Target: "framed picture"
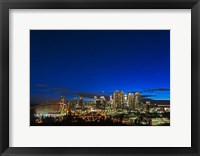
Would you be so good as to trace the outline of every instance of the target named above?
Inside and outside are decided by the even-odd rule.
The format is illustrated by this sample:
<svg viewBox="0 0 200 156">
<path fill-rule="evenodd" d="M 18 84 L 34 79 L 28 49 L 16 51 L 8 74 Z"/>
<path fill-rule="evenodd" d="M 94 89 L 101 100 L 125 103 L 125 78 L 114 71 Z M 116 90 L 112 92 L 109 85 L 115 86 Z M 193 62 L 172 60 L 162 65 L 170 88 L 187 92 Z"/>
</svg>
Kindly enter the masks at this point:
<svg viewBox="0 0 200 156">
<path fill-rule="evenodd" d="M 3 1 L 1 1 L 1 62 L 0 67 L 1 89 L 0 106 L 1 116 L 0 120 L 1 134 L 0 151 L 2 155 L 90 155 L 124 155 L 128 154 L 141 155 L 151 155 L 155 154 L 166 155 L 199 155 L 199 106 L 198 102 L 199 36 L 199 16 L 200 4 L 198 0 L 164 1 L 124 0 L 93 1 L 79 0 L 75 1 L 65 0 L 61 1 L 49 0 L 11 0 Z"/>
</svg>

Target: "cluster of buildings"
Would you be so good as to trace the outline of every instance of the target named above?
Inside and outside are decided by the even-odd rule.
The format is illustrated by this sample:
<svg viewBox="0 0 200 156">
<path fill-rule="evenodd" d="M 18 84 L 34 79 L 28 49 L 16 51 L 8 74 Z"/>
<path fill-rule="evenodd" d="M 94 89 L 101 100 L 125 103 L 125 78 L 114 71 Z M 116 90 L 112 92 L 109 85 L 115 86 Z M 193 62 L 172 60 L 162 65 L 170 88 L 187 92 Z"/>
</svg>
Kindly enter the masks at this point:
<svg viewBox="0 0 200 156">
<path fill-rule="evenodd" d="M 137 92 L 134 94 L 135 93 L 130 93 L 126 94 L 122 91 L 121 91 L 115 90 L 117 91 L 114 91 L 113 95 L 110 95 L 109 99 L 104 96 L 99 96 L 101 97 L 94 96 L 93 100 L 89 101 L 83 101 L 83 97 L 80 96 L 80 98 L 75 98 L 71 101 L 68 101 L 67 104 L 70 107 L 82 107 L 90 105 L 97 107 L 95 108 L 100 108 L 104 109 L 108 108 L 114 110 L 121 109 L 125 109 L 136 110 L 141 108 L 145 109 L 149 109 L 147 108 L 150 104 L 150 102 L 148 100 L 144 105 L 142 102 L 141 93 Z"/>
<path fill-rule="evenodd" d="M 83 97 L 81 95 L 78 99 L 77 97 L 72 100 L 68 100 L 63 96 L 61 96 L 60 101 L 56 103 L 41 104 L 33 107 L 30 109 L 34 110 L 34 114 L 45 115 L 51 115 L 52 117 L 57 116 L 62 116 L 66 114 L 68 110 L 72 110 L 76 109 L 81 110 L 88 109 L 92 109 L 113 110 L 127 110 L 138 111 L 136 110 L 142 111 L 146 111 L 150 109 L 151 102 L 147 101 L 144 103 L 142 102 L 141 93 L 137 92 L 134 94 L 135 93 L 130 93 L 126 94 L 122 91 L 115 90 L 113 94 L 108 97 L 102 96 L 99 97 L 95 96 L 92 100 L 88 101 L 84 101 Z"/>
<path fill-rule="evenodd" d="M 72 123 L 77 120 L 80 120 L 80 125 L 83 121 L 86 122 L 103 122 L 107 123 L 109 121 L 119 120 L 122 124 L 122 121 L 133 124 L 140 124 L 143 122 L 147 123 L 152 120 L 152 124 L 156 120 L 155 122 L 160 122 L 155 124 L 169 124 L 170 118 L 170 105 L 158 104 L 151 104 L 150 101 L 146 101 L 142 100 L 141 92 L 140 94 L 139 92 L 126 94 L 122 91 L 115 90 L 113 95 L 107 96 L 94 96 L 94 98 L 89 101 L 85 101 L 81 95 L 78 99 L 77 97 L 72 100 L 68 100 L 63 96 L 61 96 L 60 101 L 56 103 L 41 104 L 31 107 L 30 120 L 32 124 L 37 123 L 51 122 L 56 120 L 63 121 L 67 114 L 70 118 L 65 121 Z M 120 115 L 124 114 L 123 119 L 120 119 Z M 68 114 L 74 113 L 72 116 Z M 37 119 L 38 121 L 34 120 Z M 109 118 L 109 120 L 106 119 Z M 49 119 L 48 120 L 43 119 Z"/>
<path fill-rule="evenodd" d="M 122 91 L 119 92 L 116 90 L 113 95 L 112 107 L 113 109 L 122 108 L 130 108 L 134 110 L 135 110 L 135 109 L 140 107 L 142 98 L 141 99 L 141 94 L 138 92 L 136 92 L 135 96 L 133 93 L 129 93 L 128 96 Z M 111 99 L 112 101 L 112 96 Z"/>
</svg>

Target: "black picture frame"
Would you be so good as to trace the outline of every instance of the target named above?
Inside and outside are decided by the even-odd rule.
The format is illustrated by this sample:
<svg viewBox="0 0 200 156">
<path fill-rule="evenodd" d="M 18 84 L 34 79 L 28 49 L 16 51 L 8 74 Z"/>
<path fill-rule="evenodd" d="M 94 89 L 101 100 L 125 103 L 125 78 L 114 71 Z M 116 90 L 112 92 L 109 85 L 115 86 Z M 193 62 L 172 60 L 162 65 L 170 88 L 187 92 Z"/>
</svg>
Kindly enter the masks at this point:
<svg viewBox="0 0 200 156">
<path fill-rule="evenodd" d="M 142 156 L 159 154 L 165 156 L 169 155 L 173 156 L 177 155 L 192 156 L 200 156 L 200 116 L 199 95 L 200 85 L 198 80 L 200 77 L 200 57 L 199 53 L 200 43 L 200 4 L 199 0 L 95 0 L 97 1 L 89 0 L 0 0 L 0 49 L 0 84 L 1 88 L 0 93 L 0 151 L 1 155 L 49 155 L 75 155 L 73 156 L 83 155 L 138 155 Z M 128 147 L 109 147 L 105 148 L 101 147 L 89 148 L 71 147 L 61 148 L 53 147 L 55 148 L 44 147 L 40 148 L 32 147 L 25 148 L 9 147 L 9 9 L 191 9 L 191 34 L 192 44 L 191 48 L 192 56 L 192 72 L 191 79 L 192 77 L 191 87 L 192 91 L 191 95 L 192 99 L 192 128 L 192 147 L 156 147 L 152 148 L 142 147 L 139 148 L 135 147 L 132 148 Z"/>
</svg>

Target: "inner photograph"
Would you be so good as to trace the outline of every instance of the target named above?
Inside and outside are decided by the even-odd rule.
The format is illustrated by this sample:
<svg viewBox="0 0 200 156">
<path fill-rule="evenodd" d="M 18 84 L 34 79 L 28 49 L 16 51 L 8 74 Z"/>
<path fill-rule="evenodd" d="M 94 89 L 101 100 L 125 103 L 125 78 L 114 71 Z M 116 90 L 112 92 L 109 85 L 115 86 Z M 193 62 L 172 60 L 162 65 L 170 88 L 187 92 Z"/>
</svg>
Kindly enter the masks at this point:
<svg viewBox="0 0 200 156">
<path fill-rule="evenodd" d="M 170 30 L 30 30 L 30 126 L 170 126 Z"/>
</svg>

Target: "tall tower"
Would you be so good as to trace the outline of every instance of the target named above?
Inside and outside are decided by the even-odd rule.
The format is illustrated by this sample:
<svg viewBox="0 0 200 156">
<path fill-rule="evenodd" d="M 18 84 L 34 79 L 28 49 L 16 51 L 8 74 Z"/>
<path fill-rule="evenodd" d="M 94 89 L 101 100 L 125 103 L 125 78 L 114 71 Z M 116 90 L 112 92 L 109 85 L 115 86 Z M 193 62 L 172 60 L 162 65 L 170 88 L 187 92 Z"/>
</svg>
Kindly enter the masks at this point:
<svg viewBox="0 0 200 156">
<path fill-rule="evenodd" d="M 109 104 L 110 104 L 110 108 L 113 109 L 113 102 L 112 95 L 110 95 Z"/>
<path fill-rule="evenodd" d="M 100 98 L 100 102 L 103 109 L 105 109 L 106 105 L 106 100 L 104 96 L 101 96 Z"/>
<path fill-rule="evenodd" d="M 116 109 L 118 106 L 120 102 L 119 98 L 119 94 L 118 90 L 116 90 L 113 95 L 113 109 Z"/>
<path fill-rule="evenodd" d="M 94 104 L 96 105 L 97 100 L 97 96 L 94 96 Z"/>
<path fill-rule="evenodd" d="M 106 101 L 105 97 L 103 96 L 100 97 L 101 103 L 102 105 L 103 101 Z"/>
<path fill-rule="evenodd" d="M 127 107 L 128 107 L 128 99 L 127 94 L 124 94 L 124 106 Z"/>
<path fill-rule="evenodd" d="M 124 93 L 125 92 L 121 91 L 120 90 L 119 97 L 120 102 L 118 107 L 121 108 L 125 107 L 124 106 Z"/>
<path fill-rule="evenodd" d="M 135 99 L 135 105 L 138 109 L 139 108 L 141 107 L 141 103 L 142 99 L 141 98 L 141 94 L 138 92 L 136 92 Z"/>
<path fill-rule="evenodd" d="M 129 93 L 128 96 L 128 107 L 133 110 L 135 110 L 134 96 L 133 93 Z"/>
</svg>

